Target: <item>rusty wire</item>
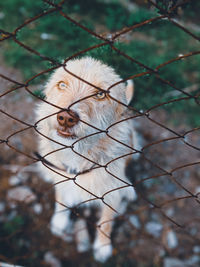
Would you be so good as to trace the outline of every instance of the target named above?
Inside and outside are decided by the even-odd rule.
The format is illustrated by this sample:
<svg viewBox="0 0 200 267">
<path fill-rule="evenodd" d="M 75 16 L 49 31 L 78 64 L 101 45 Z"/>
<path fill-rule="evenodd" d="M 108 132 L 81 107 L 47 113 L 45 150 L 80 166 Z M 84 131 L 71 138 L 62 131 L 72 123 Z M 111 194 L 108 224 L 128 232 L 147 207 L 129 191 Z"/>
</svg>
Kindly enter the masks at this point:
<svg viewBox="0 0 200 267">
<path fill-rule="evenodd" d="M 200 38 L 178 22 L 173 19 L 172 15 L 174 10 L 188 1 L 184 1 L 174 6 L 167 12 L 159 7 L 154 1 L 148 0 L 149 3 L 160 10 L 162 14 L 158 16 L 129 27 L 126 27 L 112 34 L 107 38 L 104 36 L 96 33 L 72 18 L 63 12 L 63 7 L 65 0 L 60 1 L 60 3 L 56 4 L 48 0 L 42 0 L 51 7 L 47 10 L 27 20 L 22 24 L 15 28 L 14 32 L 8 32 L 0 29 L 1 36 L 0 41 L 5 42 L 10 39 L 28 52 L 37 56 L 42 60 L 52 63 L 53 67 L 49 68 L 38 73 L 26 81 L 22 83 L 0 73 L 1 78 L 12 83 L 15 86 L 7 89 L 0 97 L 1 99 L 12 92 L 24 89 L 29 94 L 33 96 L 37 99 L 62 110 L 61 108 L 34 94 L 29 87 L 30 84 L 33 80 L 42 75 L 58 68 L 63 67 L 66 72 L 85 83 L 99 90 L 105 91 L 108 95 L 113 87 L 130 79 L 134 79 L 148 75 L 154 75 L 159 81 L 184 95 L 183 97 L 178 97 L 156 105 L 145 111 L 137 110 L 133 107 L 128 106 L 113 97 L 109 95 L 111 99 L 124 106 L 135 113 L 128 116 L 128 117 L 111 125 L 105 130 L 100 129 L 84 121 L 80 121 L 86 124 L 96 130 L 96 133 L 83 137 L 85 138 L 97 134 L 105 133 L 111 139 L 132 150 L 129 154 L 140 153 L 143 159 L 157 169 L 159 173 L 145 177 L 138 181 L 133 185 L 124 181 L 119 177 L 110 172 L 107 167 L 111 163 L 120 158 L 115 158 L 103 166 L 92 160 L 78 153 L 74 148 L 75 143 L 79 142 L 82 138 L 75 142 L 70 146 L 66 146 L 39 132 L 37 125 L 41 120 L 33 124 L 28 123 L 5 111 L 0 109 L 1 113 L 23 125 L 24 128 L 14 132 L 5 138 L 0 140 L 0 143 L 6 145 L 11 149 L 20 154 L 31 159 L 32 163 L 41 162 L 47 168 L 55 172 L 63 178 L 63 180 L 51 186 L 49 190 L 59 183 L 63 183 L 72 180 L 78 186 L 93 196 L 88 202 L 100 199 L 106 205 L 115 210 L 105 202 L 104 197 L 108 194 L 115 190 L 119 190 L 124 187 L 134 186 L 137 191 L 137 187 L 147 181 L 154 179 L 158 179 L 161 177 L 167 177 L 180 188 L 185 192 L 183 196 L 167 200 L 163 202 L 155 202 L 151 200 L 143 193 L 139 191 L 139 196 L 148 204 L 133 212 L 137 214 L 149 209 L 156 209 L 164 219 L 170 221 L 174 227 L 185 228 L 186 224 L 179 223 L 173 218 L 165 213 L 163 207 L 175 202 L 185 199 L 193 199 L 200 205 L 199 194 L 190 191 L 174 174 L 179 170 L 200 164 L 198 159 L 194 162 L 187 163 L 168 170 L 161 166 L 146 155 L 145 151 L 150 148 L 163 143 L 174 140 L 180 140 L 191 149 L 199 151 L 200 148 L 187 141 L 186 136 L 194 132 L 198 131 L 200 127 L 194 128 L 181 133 L 163 124 L 152 116 L 152 112 L 159 108 L 172 103 L 192 99 L 199 105 L 199 94 L 194 95 L 179 88 L 172 82 L 163 78 L 159 72 L 165 66 L 178 61 L 200 54 L 200 50 L 184 54 L 164 62 L 153 69 L 126 54 L 115 46 L 115 42 L 123 35 L 130 32 L 162 19 L 166 19 L 180 29 L 199 42 Z M 101 43 L 87 48 L 65 59 L 62 64 L 58 62 L 54 59 L 41 54 L 36 50 L 20 41 L 16 34 L 29 24 L 51 14 L 55 13 L 91 35 L 101 41 Z M 137 74 L 133 74 L 127 78 L 113 84 L 107 89 L 100 88 L 81 78 L 67 69 L 67 64 L 69 60 L 83 55 L 87 52 L 105 46 L 109 47 L 127 60 L 133 62 L 146 70 Z M 49 154 L 57 152 L 57 150 L 53 151 L 42 157 L 37 153 L 28 154 L 13 146 L 10 140 L 19 134 L 27 131 L 28 129 L 32 129 L 38 134 L 43 136 L 49 140 L 63 146 L 59 150 L 69 149 L 91 163 L 96 165 L 89 169 L 77 174 L 72 178 L 59 172 L 60 168 L 49 162 L 46 158 Z M 133 120 L 137 118 L 145 118 L 152 124 L 161 128 L 174 135 L 168 138 L 159 139 L 147 144 L 142 147 L 141 151 L 137 151 L 132 147 L 119 141 L 109 134 L 109 129 L 115 125 L 127 120 Z M 90 192 L 77 183 L 76 178 L 80 175 L 95 168 L 105 168 L 106 172 L 113 176 L 116 179 L 123 182 L 124 186 L 107 192 L 101 196 L 97 196 L 92 192 Z M 70 108 L 76 103 L 84 100 L 94 95 L 90 95 L 71 104 Z M 58 113 L 58 112 L 42 118 L 42 121 Z M 82 217 L 78 212 L 71 209 L 78 216 Z M 70 208 L 60 202 L 66 209 Z M 121 216 L 126 222 L 126 217 L 122 215 Z M 14 263 L 18 259 L 12 259 Z M 80 206 L 85 203 L 81 203 L 77 206 Z M 2 255 L 1 257 L 4 261 L 5 260 Z M 100 228 L 100 225 L 95 226 Z"/>
</svg>

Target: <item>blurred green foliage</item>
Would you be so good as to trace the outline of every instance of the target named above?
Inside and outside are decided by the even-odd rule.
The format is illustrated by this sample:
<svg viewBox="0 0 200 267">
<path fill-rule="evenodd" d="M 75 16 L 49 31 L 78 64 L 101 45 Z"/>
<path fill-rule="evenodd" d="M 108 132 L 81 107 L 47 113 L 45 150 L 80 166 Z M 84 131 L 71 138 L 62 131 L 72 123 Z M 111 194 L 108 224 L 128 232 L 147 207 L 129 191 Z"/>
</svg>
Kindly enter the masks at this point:
<svg viewBox="0 0 200 267">
<path fill-rule="evenodd" d="M 199 49 L 199 42 L 171 23 L 167 20 L 161 20 L 138 28 L 117 41 L 114 45 L 129 56 L 137 60 L 151 68 L 155 68 L 159 65 L 173 58 Z M 82 50 L 97 44 L 101 43 L 101 41 L 62 17 L 57 10 L 29 24 L 18 32 L 17 37 L 21 42 L 37 51 L 43 55 L 50 57 L 60 62 L 64 59 Z M 154 17 L 158 16 L 158 10 L 143 6 L 136 6 L 130 10 L 119 1 L 77 0 L 67 0 L 63 7 L 63 12 L 75 19 L 93 31 L 111 33 Z M 183 97 L 183 94 L 173 94 L 177 91 L 169 86 L 163 83 L 153 74 L 135 79 L 136 92 L 134 100 L 132 104 L 135 108 L 145 110 L 157 104 L 179 97 Z M 1 17 L 0 22 L 0 27 L 5 31 L 11 32 L 18 26 L 28 19 L 42 12 L 48 11 L 52 7 L 41 0 L 30 1 L 22 0 L 9 0 L 0 2 Z M 199 90 L 200 78 L 200 56 L 197 55 L 192 57 L 172 63 L 160 69 L 159 74 L 163 78 L 168 80 L 178 88 L 183 89 L 187 88 L 196 83 Z M 53 67 L 50 63 L 33 54 L 21 47 L 11 40 L 3 41 L 4 56 L 7 63 L 19 69 L 23 72 L 25 79 L 29 79 L 34 75 L 41 71 Z M 111 49 L 109 45 L 89 51 L 85 54 L 100 59 L 114 67 L 121 77 L 126 78 L 133 75 L 147 70 L 137 65 Z M 198 114 L 199 110 L 199 106 L 192 100 L 181 101 L 165 106 L 171 112 L 178 112 L 186 114 L 185 119 L 191 124 L 197 126 L 200 121 Z M 181 20 L 186 21 L 192 17 L 195 22 L 195 11 L 190 4 L 184 6 L 183 14 Z M 46 80 L 49 74 L 45 74 L 36 78 L 32 83 L 38 85 L 43 84 Z M 36 95 L 41 95 L 40 87 L 35 92 Z M 198 36 L 200 33 L 198 31 L 191 30 Z M 164 2 L 160 0 L 160 4 L 163 8 Z M 58 0 L 54 0 L 53 3 L 58 3 Z M 196 91 L 190 93 L 196 93 Z"/>
<path fill-rule="evenodd" d="M 5 229 L 3 229 L 6 233 L 7 235 L 10 234 L 14 233 L 22 228 L 24 224 L 24 220 L 23 217 L 19 216 L 15 216 L 11 221 L 9 221 L 3 225 L 3 228 Z"/>
</svg>

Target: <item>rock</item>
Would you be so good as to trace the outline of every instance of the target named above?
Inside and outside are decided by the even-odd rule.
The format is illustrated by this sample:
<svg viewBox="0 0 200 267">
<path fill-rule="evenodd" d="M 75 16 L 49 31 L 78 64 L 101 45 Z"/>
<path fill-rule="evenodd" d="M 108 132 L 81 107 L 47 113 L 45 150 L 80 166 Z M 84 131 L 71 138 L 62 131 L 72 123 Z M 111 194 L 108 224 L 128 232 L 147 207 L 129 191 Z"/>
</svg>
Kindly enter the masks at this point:
<svg viewBox="0 0 200 267">
<path fill-rule="evenodd" d="M 50 252 L 46 252 L 44 256 L 44 258 L 45 262 L 49 264 L 50 267 L 61 267 L 61 263 L 60 262 L 52 253 L 53 252 L 48 251 Z"/>
<path fill-rule="evenodd" d="M 29 187 L 25 186 L 20 186 L 13 188 L 9 190 L 8 189 L 7 195 L 7 199 L 12 202 L 14 201 L 18 201 L 28 203 L 30 203 L 36 200 L 36 197 L 30 189 Z"/>
<path fill-rule="evenodd" d="M 140 222 L 137 216 L 135 215 L 131 215 L 129 218 L 130 223 L 136 228 L 139 229 L 141 226 Z"/>
<path fill-rule="evenodd" d="M 193 267 L 200 266 L 200 256 L 194 255 L 193 256 L 186 260 L 185 262 L 187 266 Z"/>
<path fill-rule="evenodd" d="M 200 252 L 200 246 L 194 246 L 193 248 L 193 252 L 199 254 Z"/>
<path fill-rule="evenodd" d="M 194 256 L 190 257 L 191 258 L 185 260 L 181 260 L 176 258 L 165 258 L 164 261 L 163 267 L 195 267 L 199 266 L 200 261 L 200 257 L 198 256 Z"/>
<path fill-rule="evenodd" d="M 174 214 L 174 209 L 172 208 L 170 208 L 166 210 L 166 215 L 170 217 L 172 217 Z"/>
<path fill-rule="evenodd" d="M 186 267 L 184 264 L 184 262 L 178 259 L 174 258 L 165 258 L 164 261 L 163 267 Z"/>
<path fill-rule="evenodd" d="M 20 184 L 21 181 L 20 180 L 18 176 L 11 176 L 9 180 L 9 184 L 12 186 L 14 186 Z"/>
<path fill-rule="evenodd" d="M 2 213 L 5 209 L 5 203 L 4 202 L 0 202 L 0 213 Z"/>
<path fill-rule="evenodd" d="M 196 236 L 198 232 L 198 229 L 196 227 L 192 227 L 189 232 L 190 232 L 190 233 L 192 236 Z"/>
<path fill-rule="evenodd" d="M 4 262 L 0 262 L 0 267 L 24 267 L 22 266 L 9 264 Z"/>
<path fill-rule="evenodd" d="M 168 248 L 172 249 L 176 248 L 178 244 L 178 240 L 176 235 L 174 231 L 173 230 L 169 230 L 167 234 L 167 244 Z"/>
<path fill-rule="evenodd" d="M 163 226 L 159 223 L 155 222 L 151 221 L 153 222 L 148 222 L 145 227 L 146 231 L 150 234 L 153 235 L 153 236 L 158 238 L 160 235 L 163 228 Z"/>
<path fill-rule="evenodd" d="M 41 214 L 43 209 L 42 205 L 40 203 L 36 203 L 33 207 L 34 212 L 37 214 Z"/>
<path fill-rule="evenodd" d="M 28 179 L 28 174 L 23 172 L 20 172 L 19 174 L 11 176 L 9 180 L 9 184 L 12 186 L 16 186 L 20 184 L 25 183 Z M 19 170 L 19 165 L 18 168 Z"/>
</svg>

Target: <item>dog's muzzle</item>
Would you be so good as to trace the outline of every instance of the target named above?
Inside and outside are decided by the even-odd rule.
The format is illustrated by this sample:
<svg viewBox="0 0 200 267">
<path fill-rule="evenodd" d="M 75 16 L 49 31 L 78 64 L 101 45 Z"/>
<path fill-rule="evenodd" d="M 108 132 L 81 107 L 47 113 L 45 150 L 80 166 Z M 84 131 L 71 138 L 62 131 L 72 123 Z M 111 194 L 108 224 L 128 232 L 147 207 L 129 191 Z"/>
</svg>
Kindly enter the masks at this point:
<svg viewBox="0 0 200 267">
<path fill-rule="evenodd" d="M 77 137 L 73 134 L 72 128 L 76 125 L 77 125 L 80 119 L 77 113 L 71 110 L 69 111 L 63 111 L 57 114 L 58 127 L 57 130 L 58 134 L 64 137 L 69 137 L 73 138 Z"/>
</svg>

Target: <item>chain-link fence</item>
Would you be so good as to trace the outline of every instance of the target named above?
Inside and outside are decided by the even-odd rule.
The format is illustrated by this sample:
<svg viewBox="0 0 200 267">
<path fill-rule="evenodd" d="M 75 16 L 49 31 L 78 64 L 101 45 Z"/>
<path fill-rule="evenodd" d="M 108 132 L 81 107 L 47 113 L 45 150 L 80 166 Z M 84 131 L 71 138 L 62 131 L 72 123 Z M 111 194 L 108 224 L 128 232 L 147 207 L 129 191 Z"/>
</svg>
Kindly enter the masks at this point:
<svg viewBox="0 0 200 267">
<path fill-rule="evenodd" d="M 199 127 L 195 127 L 179 125 L 175 126 L 169 122 L 174 114 L 166 111 L 167 107 L 178 103 L 187 106 L 187 102 L 193 100 L 193 105 L 198 106 L 200 94 L 198 90 L 191 91 L 180 88 L 172 81 L 164 78 L 161 72 L 165 67 L 181 61 L 186 61 L 191 57 L 197 57 L 200 51 L 188 52 L 186 47 L 185 52 L 162 63 L 153 68 L 139 61 L 120 49 L 116 44 L 126 34 L 163 20 L 167 21 L 185 33 L 192 40 L 199 42 L 200 37 L 179 22 L 174 16 L 178 10 L 191 1 L 167 1 L 162 5 L 157 1 L 148 0 L 149 6 L 158 9 L 160 15 L 122 29 L 111 34 L 99 34 L 73 18 L 63 11 L 63 6 L 69 4 L 64 0 L 59 2 L 43 0 L 48 5 L 48 9 L 29 19 L 17 27 L 11 32 L 1 29 L 1 43 L 11 42 L 35 55 L 42 61 L 50 63 L 51 67 L 41 71 L 24 82 L 10 70 L 6 74 L 3 70 L 0 75 L 4 89 L 0 96 L 2 121 L 1 145 L 4 155 L 2 159 L 0 220 L 1 233 L 0 242 L 0 261 L 27 266 L 89 266 L 97 266 L 90 251 L 81 254 L 77 252 L 73 239 L 67 242 L 51 234 L 49 224 L 54 208 L 54 187 L 61 183 L 66 183 L 70 180 L 83 190 L 93 196 L 85 202 L 91 202 L 98 199 L 115 211 L 113 207 L 106 203 L 105 196 L 124 187 L 134 187 L 137 193 L 137 200 L 129 203 L 126 213 L 117 214 L 111 238 L 114 247 L 113 256 L 110 260 L 111 266 L 161 266 L 164 261 L 165 266 L 194 266 L 198 266 L 200 258 L 199 205 Z M 31 87 L 34 81 L 61 67 L 75 79 L 89 86 L 107 94 L 110 99 L 129 111 L 126 117 L 110 125 L 106 129 L 102 129 L 81 119 L 81 123 L 93 129 L 94 133 L 85 136 L 77 140 L 69 146 L 62 144 L 61 150 L 70 149 L 88 162 L 90 167 L 69 177 L 60 172 L 60 167 L 48 160 L 49 154 L 56 154 L 57 150 L 52 151 L 44 156 L 38 153 L 34 140 L 41 136 L 54 143 L 53 139 L 41 133 L 38 129 L 39 123 L 66 109 L 48 101 L 33 91 Z M 67 58 L 61 63 L 55 59 L 39 52 L 34 48 L 21 41 L 18 35 L 21 30 L 53 13 L 62 17 L 98 40 L 98 43 L 80 51 Z M 71 72 L 68 68 L 68 62 L 73 59 L 102 47 L 107 47 L 125 60 L 135 64 L 144 70 L 129 76 L 106 88 L 99 87 Z M 109 139 L 129 149 L 129 155 L 140 154 L 139 160 L 130 162 L 127 168 L 127 175 L 132 182 L 128 183 L 115 174 L 109 172 L 108 168 L 111 163 L 116 161 L 121 157 L 115 158 L 103 165 L 93 159 L 85 157 L 76 151 L 75 147 L 77 143 L 94 135 L 103 134 Z M 113 97 L 111 93 L 115 86 L 124 83 L 129 80 L 141 79 L 146 76 L 152 76 L 162 84 L 172 89 L 167 100 L 152 106 L 145 110 L 137 110 L 134 106 L 128 106 L 119 100 Z M 112 190 L 108 190 L 104 195 L 98 196 L 84 188 L 76 181 L 81 174 L 103 167 L 107 173 L 124 184 L 120 187 Z M 120 141 L 110 134 L 109 130 L 118 125 L 123 125 L 124 121 L 133 121 L 142 141 L 142 148 L 138 149 Z M 97 212 L 95 208 L 88 215 L 82 207 L 83 202 L 72 208 L 62 203 L 66 210 L 71 210 L 71 218 L 75 221 L 79 218 L 85 218 L 91 239 L 94 240 L 94 229 L 100 227 L 97 223 Z M 33 122 L 34 106 L 35 98 L 39 104 L 43 102 L 60 110 L 55 113 L 45 116 L 39 121 Z M 58 184 L 52 184 L 42 181 L 41 176 L 36 167 L 39 162 L 63 178 Z M 76 104 L 91 98 L 92 94 L 71 104 L 70 109 Z M 3 128 L 6 120 L 10 120 L 9 129 Z M 16 109 L 22 107 L 22 114 L 16 113 Z M 27 95 L 31 95 L 31 100 L 27 100 Z M 136 85 L 135 91 L 140 90 Z"/>
</svg>

